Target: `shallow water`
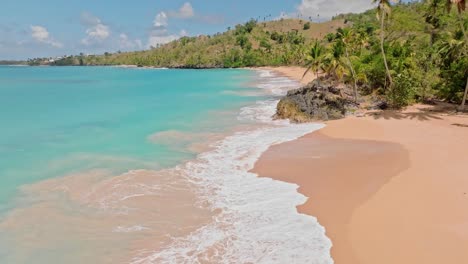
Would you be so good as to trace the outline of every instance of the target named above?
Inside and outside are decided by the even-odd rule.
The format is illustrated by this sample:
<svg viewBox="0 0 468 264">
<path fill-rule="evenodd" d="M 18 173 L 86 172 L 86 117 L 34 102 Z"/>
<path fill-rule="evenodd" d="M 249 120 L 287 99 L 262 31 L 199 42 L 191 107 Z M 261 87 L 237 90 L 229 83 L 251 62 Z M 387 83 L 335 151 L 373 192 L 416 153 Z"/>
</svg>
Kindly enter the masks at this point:
<svg viewBox="0 0 468 264">
<path fill-rule="evenodd" d="M 306 198 L 296 192 L 297 186 L 258 177 L 249 171 L 261 154 L 271 145 L 294 139 L 323 126 L 318 124 L 294 125 L 281 121 L 272 121 L 278 96 L 298 84 L 286 78 L 276 76 L 268 71 L 223 70 L 193 71 L 77 67 L 73 68 L 32 68 L 18 69 L 0 68 L 0 94 L 5 103 L 2 113 L 13 125 L 0 134 L 3 154 L 15 153 L 2 162 L 0 181 L 6 182 L 1 203 L 9 206 L 0 223 L 0 261 L 9 263 L 282 263 L 292 260 L 296 263 L 332 263 L 329 253 L 331 244 L 314 217 L 297 214 L 295 206 L 304 202 Z M 14 116 L 26 119 L 15 123 Z M 3 112 L 11 108 L 11 114 Z"/>
<path fill-rule="evenodd" d="M 0 203 L 4 204 L 15 192 L 19 185 L 88 169 L 105 168 L 117 173 L 140 168 L 155 169 L 173 166 L 196 155 L 189 146 L 205 139 L 199 133 L 221 133 L 235 125 L 235 113 L 230 113 L 255 100 L 254 98 L 225 94 L 226 90 L 253 91 L 242 83 L 253 75 L 244 70 L 182 71 L 142 69 L 128 69 L 105 67 L 0 67 L 0 118 L 2 125 L 0 132 L 0 181 L 2 188 Z M 151 135 L 170 131 L 185 134 L 187 138 L 180 142 L 178 136 L 158 142 L 151 141 Z"/>
</svg>

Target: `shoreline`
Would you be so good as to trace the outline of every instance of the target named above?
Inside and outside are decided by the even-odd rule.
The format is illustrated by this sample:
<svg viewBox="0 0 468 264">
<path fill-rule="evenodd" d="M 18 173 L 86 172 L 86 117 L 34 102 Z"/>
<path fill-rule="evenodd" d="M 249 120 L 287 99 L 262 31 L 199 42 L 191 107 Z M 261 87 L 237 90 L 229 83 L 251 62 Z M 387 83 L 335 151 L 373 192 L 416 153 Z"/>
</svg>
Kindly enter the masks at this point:
<svg viewBox="0 0 468 264">
<path fill-rule="evenodd" d="M 302 85 L 306 85 L 307 84 L 315 79 L 315 74 L 311 71 L 310 71 L 303 77 L 304 73 L 306 69 L 305 67 L 297 66 L 265 66 L 261 67 L 248 67 L 243 69 L 256 70 L 264 70 L 273 72 L 281 76 L 289 78 L 298 82 Z"/>
<path fill-rule="evenodd" d="M 270 147 L 257 162 L 253 171 L 262 177 L 266 177 L 299 185 L 298 191 L 310 199 L 304 204 L 297 207 L 298 212 L 317 217 L 320 224 L 325 227 L 327 236 L 332 240 L 331 254 L 336 264 L 453 263 L 468 263 L 468 179 L 465 175 L 468 158 L 466 147 L 462 142 L 468 142 L 468 117 L 464 115 L 451 115 L 432 106 L 415 105 L 400 112 L 392 111 L 369 113 L 363 117 L 350 117 L 340 120 L 325 122 L 327 127 L 293 141 Z M 301 74 L 296 68 L 294 74 L 270 68 L 268 69 L 293 78 Z"/>
</svg>

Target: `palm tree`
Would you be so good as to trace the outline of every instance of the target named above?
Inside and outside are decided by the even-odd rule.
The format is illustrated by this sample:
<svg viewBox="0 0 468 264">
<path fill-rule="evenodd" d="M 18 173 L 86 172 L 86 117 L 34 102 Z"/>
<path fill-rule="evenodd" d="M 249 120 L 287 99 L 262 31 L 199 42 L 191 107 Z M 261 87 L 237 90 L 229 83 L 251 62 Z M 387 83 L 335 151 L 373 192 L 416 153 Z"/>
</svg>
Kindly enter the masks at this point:
<svg viewBox="0 0 468 264">
<path fill-rule="evenodd" d="M 304 73 L 302 78 L 304 78 L 309 71 L 312 70 L 316 73 L 316 77 L 318 81 L 319 79 L 319 71 L 323 66 L 323 61 L 324 47 L 317 41 L 315 41 L 315 42 L 311 49 L 309 54 L 306 59 L 306 64 L 307 68 L 305 72 Z"/>
<path fill-rule="evenodd" d="M 324 58 L 324 69 L 328 76 L 332 76 L 338 80 L 340 80 L 343 78 L 345 71 L 344 63 L 342 61 L 342 57 L 344 52 L 343 50 L 343 46 L 341 42 L 335 42 L 333 46 L 331 48 L 330 52 L 327 53 Z"/>
<path fill-rule="evenodd" d="M 468 42 L 464 24 L 463 20 L 461 16 L 462 11 L 466 11 L 466 1 L 464 0 L 446 0 L 447 8 L 448 12 L 452 11 L 451 10 L 452 5 L 456 5 L 457 6 L 458 14 L 458 20 L 460 24 L 461 29 L 463 33 L 464 39 L 464 45 L 463 49 L 465 54 L 466 52 L 466 46 Z M 464 110 L 468 94 L 468 77 L 467 80 L 464 95 L 460 106 L 460 110 Z"/>
<path fill-rule="evenodd" d="M 384 62 L 387 77 L 389 80 L 390 87 L 392 87 L 393 83 L 393 81 L 388 65 L 386 57 L 384 47 L 385 31 L 385 20 L 386 16 L 390 14 L 391 10 L 391 2 L 396 2 L 396 0 L 372 0 L 373 5 L 374 4 L 378 3 L 377 12 L 378 10 L 377 16 L 381 23 L 381 35 L 380 33 L 381 50 Z"/>
<path fill-rule="evenodd" d="M 362 54 L 363 48 L 369 45 L 369 35 L 363 32 L 361 32 L 357 34 L 357 43 L 359 46 L 359 56 L 363 55 Z"/>
<path fill-rule="evenodd" d="M 354 99 L 356 103 L 357 101 L 358 94 L 357 87 L 356 74 L 352 63 L 349 54 L 348 47 L 352 41 L 354 33 L 351 29 L 347 28 L 343 29 L 338 30 L 338 36 L 339 36 L 338 40 L 342 43 L 344 47 L 347 60 L 348 66 L 350 70 L 352 77 L 354 85 L 353 87 Z"/>
</svg>

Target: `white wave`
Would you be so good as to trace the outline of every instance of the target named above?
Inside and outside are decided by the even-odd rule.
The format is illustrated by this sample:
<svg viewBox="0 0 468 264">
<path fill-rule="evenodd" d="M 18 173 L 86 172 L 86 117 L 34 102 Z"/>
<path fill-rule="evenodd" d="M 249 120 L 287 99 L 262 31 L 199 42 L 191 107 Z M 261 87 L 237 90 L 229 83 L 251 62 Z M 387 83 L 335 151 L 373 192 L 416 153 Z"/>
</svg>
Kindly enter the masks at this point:
<svg viewBox="0 0 468 264">
<path fill-rule="evenodd" d="M 275 75 L 271 72 L 266 70 L 258 70 L 259 80 L 257 86 L 258 88 L 269 91 L 272 95 L 281 96 L 285 95 L 288 90 L 299 87 L 300 83 L 296 81 L 289 78 Z"/>
<path fill-rule="evenodd" d="M 240 113 L 237 118 L 242 121 L 253 121 L 261 123 L 273 124 L 280 123 L 285 123 L 285 121 L 281 121 L 273 122 L 271 117 L 274 116 L 276 112 L 276 106 L 279 101 L 277 100 L 266 100 L 264 101 L 257 101 L 255 105 L 244 107 L 241 109 Z"/>
<path fill-rule="evenodd" d="M 29 65 L 17 64 L 13 64 L 11 65 L 0 65 L 0 66 L 11 67 L 31 67 Z"/>
<path fill-rule="evenodd" d="M 268 70 L 257 70 L 257 72 L 260 78 L 265 78 L 272 77 L 274 76 L 272 72 Z"/>
<path fill-rule="evenodd" d="M 167 70 L 170 68 L 164 67 L 160 67 L 146 66 L 128 65 L 117 65 L 113 66 L 109 66 L 112 67 L 118 68 L 131 69 L 148 70 L 148 69 L 153 70 Z"/>
<path fill-rule="evenodd" d="M 263 152 L 273 145 L 293 140 L 325 126 L 321 124 L 306 124 L 294 125 L 284 121 L 273 121 L 271 118 L 275 111 L 277 100 L 258 101 L 254 106 L 242 108 L 239 119 L 259 122 L 270 125 L 251 131 L 239 132 L 216 143 L 213 150 L 199 155 L 196 160 L 176 168 L 200 187 L 200 196 L 211 204 L 212 208 L 222 211 L 213 222 L 196 231 L 187 237 L 177 238 L 167 247 L 150 255 L 140 256 L 134 259 L 133 264 L 152 263 L 300 263 L 325 264 L 334 263 L 330 255 L 331 241 L 326 237 L 324 228 L 318 223 L 317 218 L 297 213 L 296 206 L 304 203 L 308 199 L 297 192 L 297 185 L 277 181 L 267 178 L 259 178 L 256 174 L 249 172 Z M 273 78 L 264 72 L 260 72 L 260 78 Z M 277 88 L 282 88 L 277 82 Z"/>
</svg>

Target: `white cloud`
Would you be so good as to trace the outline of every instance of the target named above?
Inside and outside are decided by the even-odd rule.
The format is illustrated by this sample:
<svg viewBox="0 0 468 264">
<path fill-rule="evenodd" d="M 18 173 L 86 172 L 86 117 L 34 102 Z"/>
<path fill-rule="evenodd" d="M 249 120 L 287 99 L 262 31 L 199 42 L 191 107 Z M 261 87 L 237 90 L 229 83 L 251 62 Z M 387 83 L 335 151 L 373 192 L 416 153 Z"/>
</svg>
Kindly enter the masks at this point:
<svg viewBox="0 0 468 264">
<path fill-rule="evenodd" d="M 101 20 L 93 15 L 87 12 L 83 12 L 80 17 L 80 22 L 85 26 L 93 26 L 101 23 Z"/>
<path fill-rule="evenodd" d="M 97 25 L 93 27 L 86 30 L 87 35 L 90 37 L 101 41 L 109 37 L 110 33 L 109 27 L 105 25 L 101 24 L 97 24 Z"/>
<path fill-rule="evenodd" d="M 119 36 L 119 47 L 122 49 L 133 49 L 137 48 L 140 49 L 142 48 L 142 44 L 141 40 L 138 39 L 134 40 L 129 39 L 129 38 L 126 33 L 121 33 Z"/>
<path fill-rule="evenodd" d="M 31 26 L 32 33 L 32 37 L 36 40 L 40 42 L 44 42 L 48 40 L 46 39 L 49 39 L 49 33 L 47 29 L 41 26 Z"/>
<path fill-rule="evenodd" d="M 355 0 L 351 1 L 329 0 L 302 0 L 301 4 L 297 8 L 297 12 L 304 17 L 308 17 L 317 18 L 318 15 L 322 19 L 329 19 L 334 16 L 338 14 L 345 13 L 355 13 L 364 11 L 369 9 L 373 7 L 370 0 Z"/>
<path fill-rule="evenodd" d="M 167 27 L 168 25 L 168 18 L 166 13 L 165 12 L 161 12 L 157 14 L 154 20 L 153 25 L 154 27 L 159 28 Z"/>
<path fill-rule="evenodd" d="M 191 18 L 195 16 L 195 14 L 194 10 L 192 6 L 189 2 L 187 2 L 183 4 L 178 11 L 170 11 L 168 16 L 177 18 L 186 19 Z"/>
<path fill-rule="evenodd" d="M 188 19 L 193 19 L 199 21 L 203 23 L 216 24 L 220 24 L 224 22 L 224 17 L 220 15 L 205 15 L 197 14 L 194 9 L 190 2 L 186 2 L 176 11 L 170 11 L 166 12 L 166 13 L 169 18 Z"/>
<path fill-rule="evenodd" d="M 189 2 L 185 2 L 177 11 L 162 11 L 158 13 L 155 17 L 153 22 L 153 26 L 149 35 L 147 44 L 147 48 L 154 47 L 159 45 L 168 43 L 175 40 L 188 35 L 188 34 L 185 30 L 181 30 L 178 34 L 174 33 L 170 33 L 168 30 L 169 22 L 169 18 L 189 19 L 195 17 L 195 13 L 193 7 Z"/>
<path fill-rule="evenodd" d="M 81 43 L 88 46 L 93 44 L 100 43 L 107 39 L 111 35 L 111 31 L 109 27 L 102 22 L 99 18 L 92 15 L 88 13 L 82 13 L 81 20 L 82 24 L 88 27 L 86 30 L 86 37 L 81 40 Z"/>
<path fill-rule="evenodd" d="M 169 14 L 163 11 L 158 13 L 155 17 L 153 22 L 153 26 L 149 35 L 148 40 L 146 47 L 148 48 L 155 47 L 159 45 L 168 43 L 177 39 L 188 34 L 184 29 L 178 34 L 170 34 L 167 28 L 169 25 L 169 16 L 173 17 L 177 16 L 178 17 L 182 17 L 187 18 L 193 16 L 193 9 L 189 3 L 185 3 L 180 9 L 179 11 L 175 12 L 169 12 L 170 16 Z"/>
<path fill-rule="evenodd" d="M 31 32 L 31 37 L 37 42 L 47 44 L 54 47 L 58 48 L 62 48 L 63 44 L 53 39 L 47 29 L 44 27 L 36 25 L 32 25 L 30 26 Z"/>
<path fill-rule="evenodd" d="M 182 29 L 179 34 L 181 37 L 188 36 L 188 32 L 186 30 Z"/>
<path fill-rule="evenodd" d="M 147 43 L 148 48 L 153 47 L 155 47 L 159 45 L 168 43 L 175 40 L 179 38 L 179 36 L 177 35 L 171 35 L 165 34 L 167 35 L 151 35 L 148 40 L 148 45 Z"/>
<path fill-rule="evenodd" d="M 163 30 L 155 30 L 150 34 L 147 45 L 147 48 L 155 47 L 159 45 L 166 44 L 172 41 L 176 40 L 180 38 L 188 35 L 188 33 L 186 30 L 182 30 L 177 34 L 169 34 L 167 30 L 165 29 Z"/>
<path fill-rule="evenodd" d="M 160 28 L 167 27 L 169 18 L 174 18 L 187 19 L 191 18 L 195 16 L 195 13 L 192 6 L 188 1 L 181 6 L 179 10 L 175 11 L 170 11 L 166 12 L 164 11 L 158 13 L 155 18 L 153 22 L 153 26 L 157 28 Z"/>
</svg>

